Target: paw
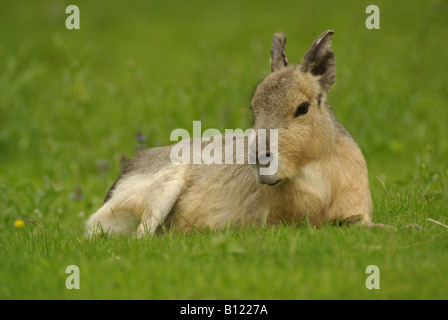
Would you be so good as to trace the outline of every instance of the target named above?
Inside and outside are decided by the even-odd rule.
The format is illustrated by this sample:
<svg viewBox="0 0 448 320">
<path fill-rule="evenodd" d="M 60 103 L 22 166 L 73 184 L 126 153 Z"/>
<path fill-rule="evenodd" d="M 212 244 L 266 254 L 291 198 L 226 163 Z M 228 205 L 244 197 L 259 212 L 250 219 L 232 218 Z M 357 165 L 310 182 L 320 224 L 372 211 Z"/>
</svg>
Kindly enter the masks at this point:
<svg viewBox="0 0 448 320">
<path fill-rule="evenodd" d="M 392 230 L 396 230 L 398 229 L 394 226 L 378 223 L 373 223 L 369 221 L 361 221 L 356 224 L 362 227 L 371 228 L 385 229 Z"/>
</svg>

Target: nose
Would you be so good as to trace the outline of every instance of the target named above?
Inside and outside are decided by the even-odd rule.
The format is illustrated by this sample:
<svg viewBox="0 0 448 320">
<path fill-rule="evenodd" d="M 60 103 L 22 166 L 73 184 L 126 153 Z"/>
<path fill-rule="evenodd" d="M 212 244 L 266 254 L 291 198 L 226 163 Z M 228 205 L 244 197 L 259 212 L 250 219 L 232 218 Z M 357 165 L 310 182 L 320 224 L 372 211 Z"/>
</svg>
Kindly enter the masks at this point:
<svg viewBox="0 0 448 320">
<path fill-rule="evenodd" d="M 257 166 L 260 167 L 269 167 L 271 160 L 272 162 L 272 157 L 275 155 L 269 151 L 265 151 L 267 152 L 260 152 L 258 155 L 257 162 Z"/>
</svg>

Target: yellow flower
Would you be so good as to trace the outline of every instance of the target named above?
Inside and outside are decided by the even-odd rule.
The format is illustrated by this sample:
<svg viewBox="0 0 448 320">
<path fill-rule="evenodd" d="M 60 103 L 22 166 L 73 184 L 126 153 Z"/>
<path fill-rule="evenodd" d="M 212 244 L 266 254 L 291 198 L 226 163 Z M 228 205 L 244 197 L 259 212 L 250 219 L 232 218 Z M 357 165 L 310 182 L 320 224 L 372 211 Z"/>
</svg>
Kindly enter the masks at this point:
<svg viewBox="0 0 448 320">
<path fill-rule="evenodd" d="M 14 221 L 14 226 L 17 228 L 23 228 L 24 226 L 24 221 L 22 219 L 18 219 Z"/>
</svg>

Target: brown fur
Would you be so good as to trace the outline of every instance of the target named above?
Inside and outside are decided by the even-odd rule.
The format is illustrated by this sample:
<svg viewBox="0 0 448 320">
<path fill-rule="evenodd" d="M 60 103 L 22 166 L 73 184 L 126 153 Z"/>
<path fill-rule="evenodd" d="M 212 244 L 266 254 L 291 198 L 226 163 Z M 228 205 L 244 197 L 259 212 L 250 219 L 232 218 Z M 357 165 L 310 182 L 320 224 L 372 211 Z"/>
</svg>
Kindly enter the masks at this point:
<svg viewBox="0 0 448 320">
<path fill-rule="evenodd" d="M 246 158 L 245 164 L 220 165 L 192 164 L 172 164 L 169 157 L 171 146 L 146 150 L 140 153 L 132 160 L 111 189 L 103 207 L 91 216 L 87 224 L 89 234 L 97 234 L 100 228 L 112 233 L 131 232 L 137 226 L 140 235 L 170 228 L 183 232 L 206 228 L 217 230 L 228 227 L 301 222 L 306 220 L 317 226 L 330 222 L 334 223 L 359 221 L 369 224 L 371 220 L 372 204 L 369 188 L 367 168 L 363 155 L 348 131 L 337 121 L 326 100 L 327 94 L 335 80 L 335 63 L 331 45 L 333 31 L 329 30 L 320 35 L 306 53 L 300 65 L 289 65 L 284 54 L 286 39 L 282 33 L 274 34 L 271 50 L 271 69 L 273 70 L 256 89 L 251 105 L 254 117 L 253 129 L 278 129 L 278 171 L 272 176 L 259 175 L 260 164 L 249 165 Z M 309 104 L 308 113 L 294 117 L 297 108 L 303 103 Z M 242 141 L 247 145 L 247 137 L 235 135 L 231 139 Z M 191 140 L 190 144 L 199 143 L 204 148 L 209 142 Z"/>
</svg>

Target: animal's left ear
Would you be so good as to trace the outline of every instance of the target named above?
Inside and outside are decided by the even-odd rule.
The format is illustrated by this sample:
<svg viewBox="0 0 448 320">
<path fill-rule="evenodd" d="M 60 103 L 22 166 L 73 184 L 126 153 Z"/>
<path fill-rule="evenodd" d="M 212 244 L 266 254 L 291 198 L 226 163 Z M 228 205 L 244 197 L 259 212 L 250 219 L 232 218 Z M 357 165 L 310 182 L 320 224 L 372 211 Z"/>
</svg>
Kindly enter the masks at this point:
<svg viewBox="0 0 448 320">
<path fill-rule="evenodd" d="M 301 68 L 301 72 L 309 72 L 315 76 L 320 76 L 319 81 L 323 90 L 328 93 L 328 92 L 334 83 L 336 78 L 335 61 L 334 53 L 331 49 L 331 43 L 334 30 L 327 30 L 315 40 L 302 59 Z"/>
</svg>

